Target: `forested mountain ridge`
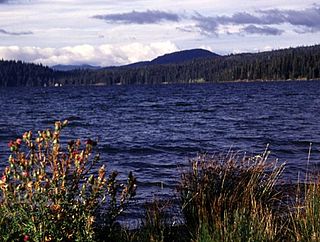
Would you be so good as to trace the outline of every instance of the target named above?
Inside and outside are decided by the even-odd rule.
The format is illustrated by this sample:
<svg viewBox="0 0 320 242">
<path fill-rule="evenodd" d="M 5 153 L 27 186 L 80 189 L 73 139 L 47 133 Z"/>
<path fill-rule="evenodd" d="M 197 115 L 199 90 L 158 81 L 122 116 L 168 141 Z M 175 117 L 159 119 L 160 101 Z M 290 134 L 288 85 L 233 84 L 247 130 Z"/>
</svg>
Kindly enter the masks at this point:
<svg viewBox="0 0 320 242">
<path fill-rule="evenodd" d="M 248 53 L 208 58 L 202 58 L 183 63 L 162 65 L 154 65 L 132 68 L 121 68 L 107 69 L 95 71 L 76 71 L 71 73 L 70 78 L 66 80 L 65 84 L 71 85 L 78 84 L 82 85 L 87 84 L 103 84 L 107 85 L 120 84 L 150 84 L 173 83 L 212 82 L 263 80 L 275 80 L 320 79 L 320 45 L 294 48 L 257 53 Z"/>
<path fill-rule="evenodd" d="M 55 65 L 51 67 L 53 70 L 62 71 L 86 70 L 84 69 L 92 70 L 104 69 L 127 68 L 132 67 L 134 68 L 139 67 L 143 67 L 152 65 L 165 64 L 175 64 L 184 62 L 189 61 L 200 58 L 220 56 L 216 54 L 207 50 L 201 49 L 192 49 L 190 50 L 184 50 L 171 53 L 160 56 L 150 61 L 142 61 L 125 65 L 119 66 L 110 66 L 104 67 L 85 64 L 79 65 Z"/>
<path fill-rule="evenodd" d="M 207 50 L 201 49 L 191 49 L 189 50 L 184 50 L 166 54 L 159 56 L 154 59 L 150 61 L 143 61 L 130 64 L 122 66 L 119 67 L 123 69 L 126 68 L 133 68 L 144 67 L 154 65 L 178 64 L 198 59 L 213 57 L 211 58 L 221 56 L 217 54 Z M 106 67 L 105 69 L 110 69 L 110 67 Z M 113 69 L 117 67 L 112 67 Z"/>
<path fill-rule="evenodd" d="M 61 65 L 55 65 L 50 68 L 57 71 L 68 71 L 80 69 L 82 70 L 86 69 L 95 70 L 103 68 L 99 66 L 94 66 L 85 64 L 81 65 L 63 65 L 59 64 Z"/>
<path fill-rule="evenodd" d="M 263 80 L 279 80 L 320 79 L 320 44 L 315 46 L 291 48 L 258 53 L 247 53 L 223 56 L 215 56 L 203 58 L 199 58 L 177 63 L 163 64 L 156 64 L 141 66 L 117 67 L 94 70 L 78 70 L 62 72 L 53 70 L 47 67 L 41 65 L 29 64 L 18 61 L 0 61 L 0 86 L 34 86 L 53 85 L 57 83 L 64 85 L 103 85 L 126 84 L 150 84 L 173 83 L 212 82 Z"/>
<path fill-rule="evenodd" d="M 202 58 L 212 58 L 221 56 L 217 54 L 207 50 L 201 49 L 192 49 L 190 50 L 185 50 L 171 53 L 160 56 L 156 58 L 150 62 L 151 65 L 168 64 L 179 64 L 185 62 L 194 60 Z"/>
</svg>

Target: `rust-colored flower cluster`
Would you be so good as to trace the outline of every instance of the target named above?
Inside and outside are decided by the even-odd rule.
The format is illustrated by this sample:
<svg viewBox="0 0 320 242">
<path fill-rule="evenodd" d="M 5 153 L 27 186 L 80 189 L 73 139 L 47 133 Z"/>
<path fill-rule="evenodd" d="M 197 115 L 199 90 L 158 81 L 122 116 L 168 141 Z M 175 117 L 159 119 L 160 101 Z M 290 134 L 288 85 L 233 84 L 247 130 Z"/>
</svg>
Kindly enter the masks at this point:
<svg viewBox="0 0 320 242">
<path fill-rule="evenodd" d="M 99 156 L 92 151 L 98 142 L 89 139 L 84 142 L 77 140 L 71 140 L 65 146 L 60 138 L 61 130 L 67 125 L 69 121 L 56 122 L 54 130 L 39 131 L 35 136 L 31 131 L 24 133 L 22 137 L 8 143 L 11 153 L 9 157 L 9 164 L 5 169 L 0 180 L 1 198 L 0 209 L 7 209 L 8 214 L 16 214 L 19 210 L 27 213 L 25 224 L 20 234 L 28 234 L 28 238 L 34 236 L 38 236 L 39 241 L 59 240 L 57 238 L 64 240 L 74 240 L 79 237 L 88 239 L 93 237 L 93 226 L 97 209 L 103 206 L 106 200 L 112 201 L 112 209 L 116 210 L 115 214 L 119 214 L 128 200 L 135 194 L 136 186 L 136 179 L 130 172 L 127 185 L 118 184 L 116 178 L 118 173 L 114 172 L 106 179 L 106 170 L 104 164 L 98 169 Z M 119 202 L 116 201 L 119 193 Z M 110 195 L 110 199 L 105 198 Z"/>
</svg>

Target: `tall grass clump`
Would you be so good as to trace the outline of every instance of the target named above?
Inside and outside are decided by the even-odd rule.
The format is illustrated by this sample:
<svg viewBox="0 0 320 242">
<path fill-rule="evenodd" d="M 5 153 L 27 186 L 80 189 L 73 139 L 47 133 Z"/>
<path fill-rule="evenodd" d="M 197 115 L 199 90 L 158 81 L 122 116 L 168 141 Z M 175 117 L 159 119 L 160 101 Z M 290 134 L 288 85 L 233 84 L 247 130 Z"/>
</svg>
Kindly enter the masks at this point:
<svg viewBox="0 0 320 242">
<path fill-rule="evenodd" d="M 61 131 L 69 122 L 56 122 L 54 130 L 39 131 L 35 136 L 31 131 L 24 133 L 22 137 L 10 142 L 9 146 L 11 153 L 8 160 L 9 164 L 4 171 L 0 183 L 0 231 L 1 241 L 94 241 L 96 237 L 95 230 L 95 223 L 99 210 L 106 205 L 109 209 L 110 221 L 114 221 L 115 217 L 120 214 L 128 200 L 134 195 L 136 187 L 135 178 L 130 173 L 127 184 L 120 185 L 116 178 L 118 173 L 114 172 L 107 176 L 105 167 L 96 168 L 99 161 L 99 155 L 94 152 L 95 141 L 88 139 L 87 141 L 73 140 L 64 145 L 60 140 Z"/>
<path fill-rule="evenodd" d="M 182 210 L 186 224 L 194 236 L 194 240 L 199 241 L 281 241 L 283 235 L 281 229 L 283 225 L 278 207 L 281 203 L 281 197 L 275 186 L 284 168 L 284 165 L 277 165 L 277 161 L 269 162 L 268 157 L 269 151 L 260 155 L 249 157 L 245 156 L 241 157 L 236 154 L 218 155 L 211 157 L 204 155 L 192 160 L 190 170 L 183 173 L 180 189 L 182 204 Z"/>
<path fill-rule="evenodd" d="M 190 242 L 190 235 L 186 229 L 186 228 L 176 216 L 179 211 L 179 207 L 173 201 L 157 200 L 157 199 L 145 205 L 145 215 L 141 225 L 139 236 L 137 241 L 142 242 Z"/>
<path fill-rule="evenodd" d="M 171 218 L 167 210 L 170 205 L 159 200 L 154 200 L 153 202 L 146 204 L 144 209 L 145 211 L 144 220 L 142 221 L 141 232 L 142 232 L 139 239 L 141 241 L 160 242 L 164 242 L 167 236 L 170 231 Z"/>
<path fill-rule="evenodd" d="M 300 184 L 296 192 L 296 201 L 290 212 L 291 218 L 291 241 L 320 241 L 320 184 L 319 177 L 312 180 L 309 176 L 304 184 Z"/>
</svg>

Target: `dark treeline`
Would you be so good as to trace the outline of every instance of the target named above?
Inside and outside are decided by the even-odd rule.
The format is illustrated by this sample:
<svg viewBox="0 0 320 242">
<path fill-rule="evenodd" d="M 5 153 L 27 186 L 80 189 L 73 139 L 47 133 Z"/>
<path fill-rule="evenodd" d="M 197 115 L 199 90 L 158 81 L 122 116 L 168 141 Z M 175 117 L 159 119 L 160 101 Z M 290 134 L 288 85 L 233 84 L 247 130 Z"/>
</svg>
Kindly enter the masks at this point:
<svg viewBox="0 0 320 242">
<path fill-rule="evenodd" d="M 116 84 L 149 84 L 168 83 L 205 82 L 217 82 L 243 80 L 277 80 L 300 79 L 319 79 L 320 55 L 320 45 L 317 46 L 293 48 L 252 54 L 241 54 L 193 60 L 179 64 L 156 65 L 134 68 L 124 68 L 104 69 L 96 71 L 82 70 L 84 71 L 74 71 L 69 78 L 65 80 L 65 84 L 105 84 L 109 85 Z"/>
<path fill-rule="evenodd" d="M 275 80 L 320 79 L 320 45 L 308 47 L 301 47 L 257 53 L 248 53 L 224 56 L 218 56 L 207 58 L 193 60 L 178 64 L 154 65 L 135 67 L 106 68 L 98 70 L 78 70 L 66 72 L 57 72 L 41 65 L 25 64 L 21 62 L 3 61 L 0 62 L 0 82 L 1 86 L 12 86 L 23 85 L 27 86 L 44 85 L 53 85 L 57 83 L 64 85 L 103 85 L 126 84 L 150 84 L 173 83 L 208 82 L 218 82 L 246 80 Z"/>
<path fill-rule="evenodd" d="M 55 81 L 63 77 L 67 77 L 66 73 L 54 71 L 51 68 L 43 66 L 39 63 L 38 65 L 29 63 L 25 63 L 21 61 L 8 61 L 0 60 L 0 86 L 4 87 L 21 86 L 33 86 L 54 85 Z"/>
</svg>

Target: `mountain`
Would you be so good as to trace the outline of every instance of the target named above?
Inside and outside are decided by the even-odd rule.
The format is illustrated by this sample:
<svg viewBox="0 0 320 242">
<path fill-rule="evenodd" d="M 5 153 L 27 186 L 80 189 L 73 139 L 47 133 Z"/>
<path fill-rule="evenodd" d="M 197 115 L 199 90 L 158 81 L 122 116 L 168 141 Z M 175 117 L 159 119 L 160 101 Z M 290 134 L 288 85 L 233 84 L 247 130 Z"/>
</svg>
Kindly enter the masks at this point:
<svg viewBox="0 0 320 242">
<path fill-rule="evenodd" d="M 171 53 L 160 56 L 150 61 L 146 61 L 138 62 L 122 66 L 120 67 L 123 68 L 136 68 L 149 66 L 154 65 L 155 65 L 178 64 L 202 58 L 212 58 L 221 56 L 217 54 L 203 49 L 192 49 L 188 50 L 184 50 Z"/>
<path fill-rule="evenodd" d="M 60 65 L 55 65 L 51 67 L 53 70 L 60 71 L 64 71 L 81 70 L 97 70 L 103 68 L 99 66 L 94 66 L 86 64 L 78 65 L 64 65 L 58 64 Z"/>
<path fill-rule="evenodd" d="M 219 55 L 204 49 L 192 49 L 188 50 L 179 51 L 163 55 L 156 58 L 150 61 L 143 61 L 129 64 L 120 66 L 110 66 L 106 67 L 94 66 L 86 64 L 80 65 L 57 65 L 50 67 L 54 70 L 61 71 L 86 70 L 97 70 L 101 68 L 111 70 L 119 68 L 123 69 L 126 68 L 137 68 L 149 66 L 154 65 L 177 64 L 190 61 L 201 58 L 206 58 L 219 57 Z"/>
<path fill-rule="evenodd" d="M 140 61 L 142 62 L 137 62 L 121 66 L 119 67 L 122 68 L 136 68 L 148 66 L 150 65 L 151 61 Z"/>
<path fill-rule="evenodd" d="M 163 64 L 179 64 L 185 62 L 190 61 L 201 58 L 208 58 L 219 57 L 219 55 L 210 51 L 202 49 L 192 49 L 190 50 L 185 50 L 171 53 L 160 56 L 151 61 L 150 64 L 154 65 Z"/>
<path fill-rule="evenodd" d="M 159 65 L 176 64 L 194 60 L 196 59 L 203 58 L 218 57 L 219 55 L 207 50 L 201 49 L 192 49 L 190 50 L 184 50 L 171 53 L 160 56 L 150 61 L 142 61 L 129 64 L 120 66 L 110 66 L 106 67 L 87 65 L 86 64 L 80 65 L 57 65 L 50 67 L 54 70 L 59 71 L 64 71 L 85 70 L 98 70 L 102 68 L 110 70 L 118 68 L 136 68 L 148 66 L 153 65 Z"/>
</svg>

